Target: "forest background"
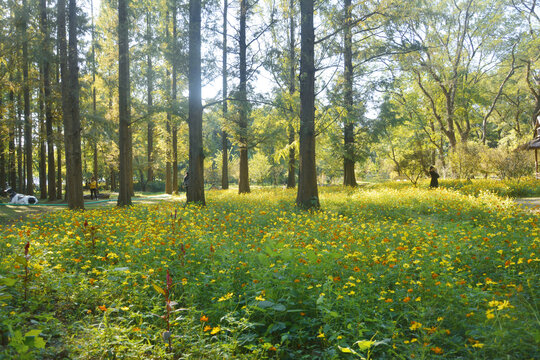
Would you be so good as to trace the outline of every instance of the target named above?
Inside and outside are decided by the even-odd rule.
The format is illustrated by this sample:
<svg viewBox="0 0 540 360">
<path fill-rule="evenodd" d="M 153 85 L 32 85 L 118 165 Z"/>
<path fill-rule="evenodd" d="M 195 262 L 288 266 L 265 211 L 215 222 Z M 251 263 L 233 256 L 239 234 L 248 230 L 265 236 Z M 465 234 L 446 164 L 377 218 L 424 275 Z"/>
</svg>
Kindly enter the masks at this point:
<svg viewBox="0 0 540 360">
<path fill-rule="evenodd" d="M 315 2 L 314 21 L 316 168 L 319 184 L 341 183 L 355 187 L 357 180 L 407 179 L 416 184 L 433 163 L 445 177 L 520 177 L 533 172 L 532 152 L 521 151 L 535 133 L 540 112 L 539 21 L 537 0 L 507 1 L 375 1 L 356 3 L 346 1 Z M 70 61 L 70 68 L 78 67 L 80 126 L 81 181 L 96 176 L 102 188 L 115 189 L 119 187 L 119 34 L 118 3 L 114 1 L 69 3 L 67 14 L 65 1 L 2 1 L 0 23 L 0 187 L 11 186 L 23 193 L 34 194 L 34 182 L 41 198 L 60 198 L 66 187 L 66 153 L 80 151 L 70 147 L 62 106 L 62 61 Z M 207 1 L 202 3 L 202 68 L 204 183 L 226 188 L 240 182 L 239 192 L 249 192 L 249 183 L 295 186 L 298 159 L 300 116 L 300 27 L 299 4 L 295 1 Z M 187 1 L 145 1 L 128 2 L 130 132 L 133 190 L 177 192 L 188 167 L 188 52 L 189 17 Z M 62 51 L 62 36 L 69 39 Z"/>
</svg>

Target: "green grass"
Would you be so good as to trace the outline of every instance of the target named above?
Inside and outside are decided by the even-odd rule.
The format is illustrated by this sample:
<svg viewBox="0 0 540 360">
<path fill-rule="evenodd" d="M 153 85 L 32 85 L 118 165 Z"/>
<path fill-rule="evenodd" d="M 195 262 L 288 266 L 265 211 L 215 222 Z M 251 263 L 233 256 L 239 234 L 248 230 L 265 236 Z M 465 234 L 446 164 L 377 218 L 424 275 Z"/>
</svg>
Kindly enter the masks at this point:
<svg viewBox="0 0 540 360">
<path fill-rule="evenodd" d="M 12 226 L 1 226 L 0 269 L 4 286 L 0 291 L 1 328 L 7 345 L 0 349 L 0 357 L 104 359 L 224 358 L 341 359 L 367 358 L 378 359 L 532 359 L 540 357 L 538 250 L 539 242 L 538 217 L 515 207 L 512 201 L 486 191 L 473 196 L 446 189 L 381 188 L 371 189 L 321 188 L 322 212 L 303 212 L 294 207 L 295 190 L 267 189 L 240 196 L 233 191 L 208 191 L 207 207 L 183 206 L 182 202 L 160 202 L 139 204 L 127 209 L 108 207 L 82 212 L 59 211 Z M 167 292 L 171 302 L 169 318 L 172 349 L 168 349 L 165 297 Z M 29 242 L 29 280 L 24 282 L 24 245 Z M 165 271 L 169 270 L 172 280 L 168 290 Z"/>
</svg>

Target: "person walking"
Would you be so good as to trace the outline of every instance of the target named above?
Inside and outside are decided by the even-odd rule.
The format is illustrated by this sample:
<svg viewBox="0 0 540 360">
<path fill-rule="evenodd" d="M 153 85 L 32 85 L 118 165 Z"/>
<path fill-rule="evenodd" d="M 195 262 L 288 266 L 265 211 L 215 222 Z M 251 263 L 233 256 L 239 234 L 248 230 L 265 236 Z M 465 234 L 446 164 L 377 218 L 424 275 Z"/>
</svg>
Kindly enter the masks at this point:
<svg viewBox="0 0 540 360">
<path fill-rule="evenodd" d="M 438 181 L 439 175 L 436 171 L 435 167 L 434 166 L 430 166 L 429 170 L 429 174 L 431 178 L 430 187 L 431 188 L 437 188 L 438 186 Z"/>
<path fill-rule="evenodd" d="M 89 186 L 90 188 L 90 193 L 91 199 L 98 199 L 97 192 L 97 182 L 94 176 L 93 178 L 92 176 L 91 181 Z"/>
</svg>

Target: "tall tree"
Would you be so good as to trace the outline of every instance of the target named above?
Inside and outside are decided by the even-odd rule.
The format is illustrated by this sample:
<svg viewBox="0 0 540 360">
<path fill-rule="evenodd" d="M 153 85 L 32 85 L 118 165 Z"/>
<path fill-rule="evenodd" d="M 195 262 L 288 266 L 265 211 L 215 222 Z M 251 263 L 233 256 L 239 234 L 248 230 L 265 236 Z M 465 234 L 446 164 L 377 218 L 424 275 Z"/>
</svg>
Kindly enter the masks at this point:
<svg viewBox="0 0 540 360">
<path fill-rule="evenodd" d="M 47 4 L 46 0 L 40 0 L 40 23 L 43 40 L 43 49 L 44 53 L 43 58 L 43 88 L 45 111 L 46 143 L 47 143 L 47 195 L 49 200 L 56 200 L 56 175 L 55 168 L 54 145 L 53 122 L 53 105 L 51 89 L 50 72 L 50 68 L 51 50 L 49 33 L 48 29 L 47 8 Z"/>
<path fill-rule="evenodd" d="M 151 16 L 151 2 L 149 2 L 146 17 L 146 34 L 147 56 L 147 112 L 148 116 L 147 131 L 147 160 L 148 164 L 147 175 L 147 181 L 154 181 L 154 125 L 152 117 L 153 111 L 152 109 L 153 105 L 153 81 L 152 54 L 152 39 Z"/>
<path fill-rule="evenodd" d="M 228 4 L 228 0 L 224 0 L 223 9 L 223 38 L 222 71 L 222 92 L 223 97 L 222 112 L 223 122 L 225 122 L 227 117 L 228 109 L 227 97 L 228 95 L 228 83 L 227 79 L 228 75 L 227 66 L 227 24 Z M 222 168 L 221 185 L 224 190 L 229 188 L 228 167 L 228 133 L 223 128 L 222 133 Z"/>
<path fill-rule="evenodd" d="M 344 185 L 353 187 L 357 186 L 355 174 L 355 146 L 354 131 L 353 106 L 353 79 L 352 48 L 352 25 L 351 0 L 344 0 L 344 25 L 343 29 L 344 35 L 343 56 L 344 54 L 344 102 L 346 114 L 343 126 L 344 132 Z"/>
<path fill-rule="evenodd" d="M 204 156 L 202 138 L 202 110 L 201 87 L 201 0 L 190 0 L 189 5 L 189 12 L 190 16 L 189 25 L 189 171 L 189 176 L 187 192 L 187 203 L 193 202 L 205 205 L 204 182 Z"/>
<path fill-rule="evenodd" d="M 44 89 L 43 68 L 43 64 L 40 64 L 39 69 L 40 78 L 39 91 L 39 99 L 38 103 L 39 109 L 38 113 L 39 127 L 39 176 L 40 198 L 45 200 L 47 197 L 47 173 L 46 168 L 47 160 L 46 141 L 45 118 Z"/>
<path fill-rule="evenodd" d="M 71 110 L 71 123 L 69 136 L 70 138 L 70 149 L 72 153 L 70 157 L 71 161 L 71 173 L 67 173 L 68 183 L 68 191 L 71 193 L 69 205 L 70 209 L 84 209 L 83 187 L 82 166 L 81 141 L 81 128 L 79 98 L 79 76 L 77 38 L 78 32 L 78 28 L 77 7 L 76 0 L 69 0 L 69 53 L 68 57 L 69 67 L 69 98 Z"/>
<path fill-rule="evenodd" d="M 315 154 L 315 125 L 314 121 L 315 111 L 315 87 L 314 38 L 313 13 L 313 0 L 300 0 L 301 33 L 300 94 L 300 130 L 299 139 L 300 143 L 299 152 L 299 174 L 297 195 L 296 202 L 297 206 L 306 209 L 319 208 L 320 206 L 318 193 Z"/>
<path fill-rule="evenodd" d="M 68 174 L 72 174 L 72 162 L 70 156 L 72 155 L 71 144 L 71 138 L 72 116 L 69 91 L 68 56 L 66 24 L 66 5 L 65 0 L 58 0 L 57 4 L 58 32 L 58 49 L 61 77 L 61 92 L 62 110 L 64 130 L 64 139 L 66 178 L 66 199 L 70 205 L 72 202 L 70 185 L 71 179 Z"/>
<path fill-rule="evenodd" d="M 26 187 L 25 192 L 28 194 L 33 195 L 33 178 L 32 137 L 32 123 L 31 114 L 30 93 L 29 72 L 28 43 L 29 45 L 28 27 L 29 9 L 27 4 L 27 0 L 22 1 L 23 8 L 21 21 L 22 45 L 23 87 L 24 109 L 24 143 L 26 166 Z"/>
<path fill-rule="evenodd" d="M 246 52 L 247 48 L 246 37 L 246 27 L 248 0 L 240 0 L 239 47 L 239 77 L 240 79 L 238 95 L 238 99 L 240 103 L 239 122 L 239 130 L 240 134 L 239 139 L 240 163 L 239 188 L 239 193 L 250 193 L 249 179 L 248 156 L 248 143 L 247 134 L 248 130 L 247 97 L 247 73 Z"/>
<path fill-rule="evenodd" d="M 128 32 L 129 28 L 128 11 L 128 0 L 118 0 L 118 40 L 119 62 L 119 85 L 118 89 L 119 103 L 119 171 L 119 192 L 117 206 L 128 206 L 132 204 L 131 197 L 130 185 L 132 181 L 130 177 L 130 152 L 129 147 L 131 143 L 130 138 L 131 134 L 130 129 L 130 91 L 129 68 L 129 41 Z"/>
<path fill-rule="evenodd" d="M 296 28 L 295 21 L 294 0 L 290 0 L 288 12 L 289 18 L 289 50 L 288 54 L 289 68 L 289 94 L 292 100 L 296 90 L 296 51 L 295 32 Z M 295 142 L 295 132 L 294 121 L 296 114 L 294 113 L 292 103 L 289 108 L 290 111 L 288 125 L 288 140 L 289 152 L 288 167 L 287 188 L 294 188 L 296 185 L 296 158 L 294 142 Z"/>
<path fill-rule="evenodd" d="M 173 24 L 172 35 L 172 55 L 173 53 L 172 62 L 172 92 L 171 96 L 172 100 L 172 104 L 176 107 L 177 93 L 177 70 L 178 66 L 177 31 L 177 4 L 176 0 L 172 0 L 172 20 Z M 179 188 L 178 183 L 178 127 L 176 121 L 173 120 L 172 125 L 172 192 L 176 194 Z"/>
</svg>

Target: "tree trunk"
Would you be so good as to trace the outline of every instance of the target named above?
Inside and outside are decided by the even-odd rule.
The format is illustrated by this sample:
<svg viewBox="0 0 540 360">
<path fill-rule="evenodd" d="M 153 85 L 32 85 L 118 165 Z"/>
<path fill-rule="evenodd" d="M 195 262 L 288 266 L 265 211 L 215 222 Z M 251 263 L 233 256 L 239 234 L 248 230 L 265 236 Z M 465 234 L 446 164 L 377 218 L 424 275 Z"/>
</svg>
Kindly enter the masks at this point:
<svg viewBox="0 0 540 360">
<path fill-rule="evenodd" d="M 6 188 L 6 170 L 7 166 L 6 159 L 5 145 L 8 141 L 7 131 L 8 131 L 7 126 L 0 125 L 0 191 L 5 190 Z M 0 124 L 5 124 L 7 125 L 8 122 L 4 120 L 3 115 L 5 113 L 3 107 L 4 105 L 2 101 L 4 95 L 0 93 Z"/>
<path fill-rule="evenodd" d="M 177 57 L 179 56 L 176 45 L 177 41 L 177 5 L 175 0 L 172 2 L 173 7 L 172 12 L 173 29 L 172 40 L 173 44 L 172 48 L 173 52 L 172 63 L 172 100 L 173 106 L 176 106 L 177 92 Z M 172 124 L 172 193 L 177 194 L 179 190 L 178 177 L 178 139 L 177 141 L 178 133 L 176 121 L 174 117 Z"/>
<path fill-rule="evenodd" d="M 289 87 L 290 101 L 294 100 L 294 94 L 296 91 L 296 67 L 295 44 L 295 28 L 296 28 L 294 16 L 294 0 L 290 0 L 289 7 L 289 30 L 290 34 L 289 39 Z M 293 145 L 295 140 L 295 131 L 293 123 L 295 118 L 292 103 L 289 108 L 290 109 L 288 129 L 288 136 L 289 154 L 288 169 L 287 188 L 292 188 L 296 187 L 296 162 L 295 149 Z"/>
<path fill-rule="evenodd" d="M 20 93 L 17 97 L 17 141 L 18 139 L 17 146 L 17 166 L 18 182 L 16 191 L 23 193 L 25 192 L 25 181 L 23 159 L 22 136 L 23 132 L 22 127 L 22 117 L 21 100 Z"/>
<path fill-rule="evenodd" d="M 57 182 L 56 180 L 57 185 L 56 196 L 57 199 L 62 199 L 63 186 L 62 177 L 62 139 L 61 141 L 62 135 L 62 131 L 60 121 L 57 126 L 57 144 L 56 149 L 57 147 Z"/>
<path fill-rule="evenodd" d="M 189 164 L 188 175 L 189 177 L 186 198 L 188 203 L 194 202 L 205 206 L 204 181 L 204 158 L 202 136 L 202 110 L 201 87 L 201 40 L 200 36 L 201 28 L 201 0 L 190 0 L 189 5 L 190 18 L 189 27 Z"/>
<path fill-rule="evenodd" d="M 24 143 L 26 167 L 26 181 L 27 185 L 25 191 L 26 194 L 33 195 L 33 174 L 32 167 L 33 169 L 32 146 L 32 124 L 30 104 L 29 64 L 28 55 L 28 45 L 29 41 L 27 32 L 28 24 L 29 9 L 27 5 L 27 0 L 23 0 L 22 4 L 23 8 L 22 21 L 22 45 L 23 87 L 24 109 Z"/>
<path fill-rule="evenodd" d="M 72 194 L 70 203 L 68 203 L 70 209 L 84 209 L 82 169 L 81 134 L 80 112 L 79 105 L 79 79 L 77 37 L 78 25 L 76 0 L 69 0 L 69 73 L 69 78 L 71 114 L 70 138 L 72 154 L 70 158 L 72 161 L 71 174 L 66 177 L 71 178 L 69 182 L 69 190 Z"/>
<path fill-rule="evenodd" d="M 14 93 L 12 89 L 10 89 L 9 96 L 9 136 L 9 154 L 8 181 L 8 185 L 14 188 L 17 186 L 17 178 L 16 155 L 15 141 L 16 125 L 16 115 Z"/>
<path fill-rule="evenodd" d="M 147 174 L 147 181 L 149 182 L 154 181 L 153 165 L 154 166 L 153 146 L 154 126 L 152 118 L 153 96 L 152 98 L 153 86 L 153 74 L 151 50 L 151 31 L 150 18 L 151 14 L 148 10 L 146 17 L 147 25 L 146 23 L 147 51 L 147 112 L 148 116 L 147 131 L 147 161 L 148 165 Z"/>
<path fill-rule="evenodd" d="M 239 72 L 240 83 L 239 84 L 239 92 L 238 96 L 240 101 L 239 128 L 240 133 L 239 140 L 240 161 L 239 178 L 239 193 L 250 193 L 249 179 L 247 131 L 248 133 L 247 104 L 247 75 L 246 52 L 247 48 L 246 37 L 247 0 L 240 0 L 240 19 L 239 42 L 240 65 Z"/>
<path fill-rule="evenodd" d="M 353 110 L 354 106 L 353 101 L 353 80 L 352 47 L 351 20 L 351 0 L 344 0 L 344 14 L 345 18 L 344 37 L 344 99 L 346 115 L 344 122 L 344 185 L 355 187 L 357 186 L 355 175 L 355 150 L 354 127 L 355 120 L 353 117 Z"/>
<path fill-rule="evenodd" d="M 129 164 L 130 166 L 129 156 L 130 152 L 128 148 L 130 141 L 130 111 L 129 98 L 130 94 L 129 65 L 129 44 L 128 31 L 129 27 L 128 16 L 128 0 L 118 0 L 118 37 L 119 59 L 119 153 L 119 168 L 120 172 L 119 177 L 119 192 L 117 206 L 127 206 L 132 205 L 130 187 L 130 181 L 129 177 L 130 173 Z"/>
<path fill-rule="evenodd" d="M 223 15 L 223 42 L 222 65 L 223 102 L 222 106 L 223 122 L 227 121 L 228 104 L 226 99 L 228 95 L 228 85 L 227 78 L 228 74 L 227 69 L 227 24 L 228 4 L 228 0 L 224 0 Z M 224 129 L 222 132 L 222 169 L 221 185 L 224 190 L 229 189 L 228 168 L 228 134 Z"/>
<path fill-rule="evenodd" d="M 40 151 L 39 174 L 40 196 L 41 199 L 47 199 L 47 174 L 46 170 L 47 160 L 46 137 L 45 120 L 44 87 L 43 71 L 43 67 L 41 64 L 40 69 L 40 80 L 41 80 L 39 92 L 39 110 L 38 114 L 39 118 L 39 145 Z"/>
<path fill-rule="evenodd" d="M 300 147 L 299 156 L 300 160 L 297 196 L 296 202 L 297 206 L 306 209 L 319 208 L 320 206 L 318 194 L 315 155 L 315 130 L 314 121 L 315 109 L 314 105 L 315 101 L 314 84 L 315 67 L 314 62 L 314 38 L 313 15 L 313 0 L 301 0 L 301 52 L 300 85 Z"/>
<path fill-rule="evenodd" d="M 69 92 L 69 72 L 67 61 L 68 61 L 66 31 L 66 27 L 65 0 L 58 0 L 58 22 L 59 56 L 61 76 L 61 86 L 62 108 L 64 131 L 64 146 L 66 177 L 66 193 L 65 193 L 68 204 L 72 204 L 71 195 L 72 195 L 70 182 L 71 182 L 70 174 L 72 173 L 72 164 L 71 157 L 73 153 L 72 149 L 71 134 L 72 116 Z"/>
<path fill-rule="evenodd" d="M 51 54 L 47 15 L 47 7 L 46 0 L 40 0 L 40 25 L 43 38 L 43 48 L 44 52 L 43 61 L 43 86 L 45 109 L 45 125 L 47 149 L 47 196 L 49 200 L 56 200 L 56 195 L 55 165 L 54 150 L 53 125 L 53 118 L 50 77 L 50 60 Z"/>
</svg>

